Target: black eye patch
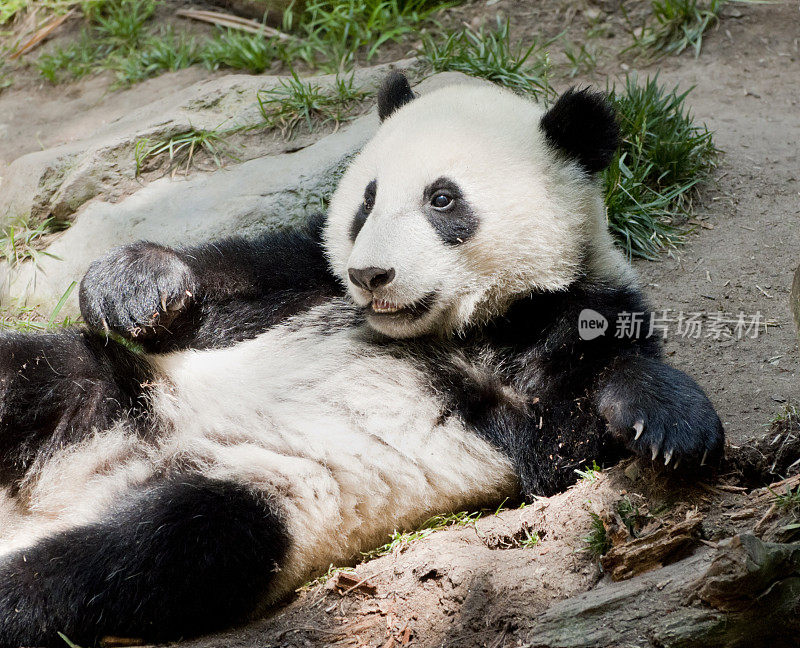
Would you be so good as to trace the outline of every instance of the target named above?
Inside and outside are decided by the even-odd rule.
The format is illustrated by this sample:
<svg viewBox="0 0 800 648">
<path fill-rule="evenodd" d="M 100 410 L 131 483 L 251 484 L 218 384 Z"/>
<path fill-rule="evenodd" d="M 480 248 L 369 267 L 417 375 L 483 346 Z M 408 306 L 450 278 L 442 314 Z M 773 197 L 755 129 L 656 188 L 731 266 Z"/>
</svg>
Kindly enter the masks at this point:
<svg viewBox="0 0 800 648">
<path fill-rule="evenodd" d="M 478 226 L 478 220 L 459 187 L 455 182 L 442 176 L 426 187 L 423 196 L 424 203 L 423 208 L 428 220 L 444 243 L 448 245 L 458 245 L 468 240 L 474 233 Z"/>
<path fill-rule="evenodd" d="M 377 180 L 372 180 L 365 189 L 364 198 L 356 213 L 350 228 L 350 240 L 354 242 L 366 221 L 374 206 L 377 188 Z"/>
</svg>

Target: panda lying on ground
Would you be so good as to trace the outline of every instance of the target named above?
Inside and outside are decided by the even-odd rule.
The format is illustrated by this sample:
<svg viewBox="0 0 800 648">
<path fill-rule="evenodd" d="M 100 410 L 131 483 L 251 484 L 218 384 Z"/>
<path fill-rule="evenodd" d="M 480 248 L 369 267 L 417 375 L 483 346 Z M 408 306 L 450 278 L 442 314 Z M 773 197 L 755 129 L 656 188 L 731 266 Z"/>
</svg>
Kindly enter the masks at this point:
<svg viewBox="0 0 800 648">
<path fill-rule="evenodd" d="M 348 168 L 332 200 L 327 218 L 296 232 L 266 234 L 254 240 L 230 239 L 183 250 L 143 242 L 114 249 L 91 266 L 80 287 L 81 309 L 88 328 L 43 335 L 2 335 L 0 349 L 0 646 L 59 644 L 58 632 L 85 644 L 110 634 L 164 641 L 236 623 L 286 595 L 309 576 L 383 542 L 393 529 L 410 527 L 438 512 L 475 507 L 518 494 L 551 495 L 572 483 L 576 466 L 617 458 L 622 447 L 667 464 L 690 466 L 720 457 L 724 432 L 711 404 L 693 379 L 661 362 L 655 337 L 614 335 L 625 313 L 649 313 L 631 269 L 614 247 L 607 231 L 597 172 L 607 166 L 617 146 L 618 130 L 612 111 L 600 94 L 569 90 L 546 112 L 525 99 L 495 87 L 455 86 L 416 99 L 403 75 L 391 73 L 379 94 L 380 130 Z M 609 321 L 604 336 L 579 335 L 579 315 L 587 308 Z M 143 344 L 148 352 L 138 356 L 105 336 L 109 330 Z"/>
</svg>

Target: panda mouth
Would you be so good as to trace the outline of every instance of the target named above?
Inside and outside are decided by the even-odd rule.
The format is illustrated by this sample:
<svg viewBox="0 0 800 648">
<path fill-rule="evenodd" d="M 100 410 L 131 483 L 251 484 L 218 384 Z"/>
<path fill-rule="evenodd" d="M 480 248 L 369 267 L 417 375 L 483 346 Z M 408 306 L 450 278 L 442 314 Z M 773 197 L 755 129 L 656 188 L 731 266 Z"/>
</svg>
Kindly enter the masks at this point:
<svg viewBox="0 0 800 648">
<path fill-rule="evenodd" d="M 421 299 L 415 302 L 408 304 L 400 304 L 386 300 L 374 298 L 368 307 L 371 314 L 383 317 L 396 317 L 417 318 L 428 312 L 432 306 L 435 300 L 435 294 L 433 291 Z"/>
</svg>

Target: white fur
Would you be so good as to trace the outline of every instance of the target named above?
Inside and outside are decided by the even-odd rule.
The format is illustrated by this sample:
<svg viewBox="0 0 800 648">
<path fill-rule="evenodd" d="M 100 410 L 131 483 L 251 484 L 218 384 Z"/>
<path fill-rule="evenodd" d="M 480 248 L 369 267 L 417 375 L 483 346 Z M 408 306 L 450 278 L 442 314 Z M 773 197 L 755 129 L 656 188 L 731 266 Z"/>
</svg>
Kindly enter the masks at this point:
<svg viewBox="0 0 800 648">
<path fill-rule="evenodd" d="M 599 182 L 586 176 L 576 165 L 566 162 L 549 147 L 539 126 L 544 110 L 538 105 L 494 85 L 445 87 L 408 103 L 390 116 L 345 173 L 331 201 L 325 238 L 331 267 L 347 284 L 352 298 L 366 307 L 373 297 L 348 281 L 348 269 L 371 266 L 396 269 L 395 281 L 375 293 L 377 298 L 400 304 L 412 303 L 435 289 L 440 297 L 432 312 L 417 321 L 398 325 L 389 320 L 371 317 L 371 324 L 388 335 L 406 337 L 436 330 L 446 333 L 501 313 L 513 298 L 537 290 L 564 290 L 583 272 L 588 271 L 598 278 L 631 279 L 631 274 L 607 231 Z M 423 189 L 443 175 L 458 184 L 479 221 L 476 234 L 463 244 L 452 248 L 442 243 L 423 213 Z M 350 227 L 364 196 L 364 189 L 371 180 L 378 180 L 375 206 L 355 242 L 350 242 Z M 590 249 L 588 269 L 583 253 Z"/>
<path fill-rule="evenodd" d="M 256 338 L 224 350 L 179 352 L 150 358 L 160 377 L 153 402 L 162 434 L 149 444 L 136 440 L 121 426 L 99 434 L 59 456 L 24 486 L 24 511 L 14 501 L 0 502 L 0 545 L 5 552 L 29 544 L 44 534 L 97 519 L 125 491 L 163 468 L 198 469 L 207 476 L 238 480 L 275 498 L 284 510 L 292 544 L 289 557 L 271 594 L 277 598 L 312 574 L 357 557 L 359 552 L 383 543 L 394 529 L 408 528 L 437 512 L 466 508 L 501 499 L 516 491 L 516 479 L 510 461 L 453 417 L 441 422 L 439 403 L 420 370 L 363 342 L 360 330 L 350 325 L 351 306 L 337 299 Z M 337 318 L 342 326 L 330 325 Z"/>
</svg>

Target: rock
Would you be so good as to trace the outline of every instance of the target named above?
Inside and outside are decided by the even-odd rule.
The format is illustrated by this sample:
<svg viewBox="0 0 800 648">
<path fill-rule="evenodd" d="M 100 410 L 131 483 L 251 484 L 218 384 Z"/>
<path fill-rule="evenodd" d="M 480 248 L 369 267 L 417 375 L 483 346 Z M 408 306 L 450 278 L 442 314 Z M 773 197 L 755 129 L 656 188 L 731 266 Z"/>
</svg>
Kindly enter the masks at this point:
<svg viewBox="0 0 800 648">
<path fill-rule="evenodd" d="M 790 306 L 792 310 L 796 326 L 798 330 L 798 336 L 800 339 L 800 265 L 795 272 L 792 290 L 790 297 Z"/>
<path fill-rule="evenodd" d="M 22 156 L 9 165 L 0 181 L 0 227 L 16 220 L 40 221 L 50 216 L 63 220 L 72 220 L 77 210 L 91 199 L 99 196 L 106 200 L 118 199 L 139 189 L 141 182 L 136 178 L 135 145 L 141 139 L 163 139 L 193 129 L 223 130 L 243 126 L 253 126 L 263 122 L 257 99 L 257 91 L 277 86 L 282 78 L 274 76 L 230 75 L 197 83 L 170 96 L 133 111 L 122 118 L 100 127 L 91 138 Z M 244 148 L 235 152 L 239 161 L 298 149 L 319 139 L 319 133 L 287 142 L 279 137 L 248 137 Z M 355 83 L 365 87 L 374 86 L 384 74 L 386 66 L 357 71 Z M 332 74 L 313 79 L 321 85 L 332 84 L 335 78 Z"/>
<path fill-rule="evenodd" d="M 195 85 L 177 98 L 146 107 L 101 130 L 90 140 L 24 156 L 12 164 L 0 190 L 0 215 L 24 206 L 26 197 L 29 212 L 36 216 L 61 215 L 72 220 L 70 228 L 54 236 L 35 264 L 29 261 L 15 267 L 0 263 L 0 301 L 13 298 L 30 305 L 41 305 L 45 312 L 59 301 L 73 282 L 80 281 L 90 262 L 114 246 L 145 239 L 169 245 L 190 245 L 211 239 L 294 225 L 319 208 L 334 188 L 350 157 L 371 137 L 379 123 L 374 111 L 348 123 L 335 132 L 286 142 L 275 136 L 258 157 L 208 173 L 195 173 L 189 177 L 163 178 L 145 184 L 133 179 L 133 144 L 137 137 L 191 125 L 211 128 L 219 124 L 220 115 L 230 114 L 237 124 L 253 120 L 255 91 L 267 83 L 277 83 L 276 78 L 235 75 Z M 419 86 L 423 92 L 445 85 L 460 82 L 483 83 L 457 73 L 444 73 L 428 78 Z M 359 71 L 358 85 L 376 84 L 385 73 L 386 65 Z M 77 291 L 73 291 L 60 315 L 77 315 Z M 178 106 L 166 120 L 162 115 L 167 105 Z M 332 81 L 333 77 L 319 77 L 324 81 Z"/>
</svg>

